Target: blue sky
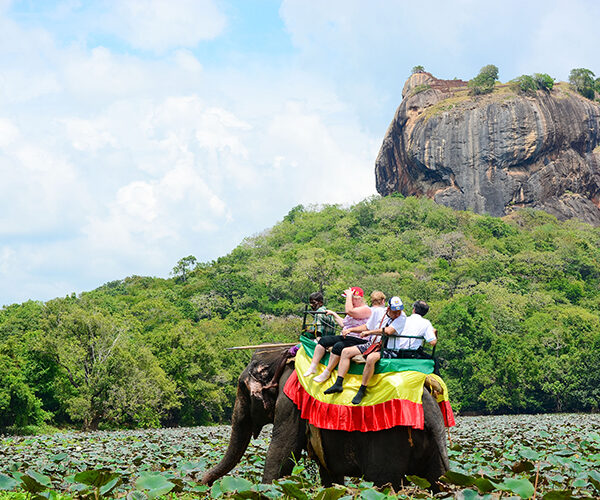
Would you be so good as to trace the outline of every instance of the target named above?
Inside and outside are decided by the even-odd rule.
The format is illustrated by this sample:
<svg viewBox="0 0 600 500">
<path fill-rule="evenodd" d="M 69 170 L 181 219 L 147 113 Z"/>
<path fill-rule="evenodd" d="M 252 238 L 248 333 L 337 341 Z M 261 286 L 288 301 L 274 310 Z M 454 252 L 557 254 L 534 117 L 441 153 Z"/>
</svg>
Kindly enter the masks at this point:
<svg viewBox="0 0 600 500">
<path fill-rule="evenodd" d="M 43 300 L 92 289 L 103 283 L 135 274 L 166 277 L 179 258 L 191 254 L 206 262 L 226 253 L 247 237 L 271 226 L 297 204 L 339 203 L 348 205 L 375 194 L 374 162 L 385 132 L 401 99 L 401 89 L 413 66 L 419 64 L 440 78 L 470 79 L 486 64 L 498 65 L 502 82 L 525 73 L 544 72 L 565 81 L 571 68 L 586 67 L 600 75 L 599 1 L 478 2 L 472 0 L 416 2 L 392 1 L 218 0 L 172 0 L 38 1 L 0 0 L 0 305 L 29 300 Z"/>
</svg>

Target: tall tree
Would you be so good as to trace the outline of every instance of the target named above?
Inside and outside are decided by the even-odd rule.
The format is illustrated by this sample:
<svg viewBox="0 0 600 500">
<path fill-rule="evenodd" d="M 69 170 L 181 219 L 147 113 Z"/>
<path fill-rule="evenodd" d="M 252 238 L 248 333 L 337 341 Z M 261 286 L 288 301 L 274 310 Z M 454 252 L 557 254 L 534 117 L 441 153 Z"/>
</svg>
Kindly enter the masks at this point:
<svg viewBox="0 0 600 500">
<path fill-rule="evenodd" d="M 189 274 L 194 268 L 197 264 L 197 260 L 192 254 L 179 260 L 177 264 L 172 270 L 171 275 L 172 275 L 181 282 L 184 283 L 187 281 Z"/>
<path fill-rule="evenodd" d="M 494 65 L 487 65 L 482 67 L 478 75 L 468 82 L 472 94 L 476 95 L 489 93 L 493 91 L 494 85 L 498 77 L 498 68 Z"/>
<path fill-rule="evenodd" d="M 575 68 L 577 69 L 572 69 L 569 75 L 569 82 L 575 89 L 579 93 L 583 96 L 589 99 L 594 99 L 594 89 L 595 85 L 594 74 L 591 70 L 584 68 Z"/>
<path fill-rule="evenodd" d="M 160 416 L 167 410 L 178 405 L 173 382 L 169 381 L 148 348 L 134 341 L 134 335 L 127 322 L 101 314 L 76 309 L 59 318 L 47 340 L 47 347 L 66 374 L 72 388 L 62 395 L 72 420 L 81 422 L 85 429 L 95 430 L 103 420 L 118 425 L 134 424 L 145 426 L 158 425 Z"/>
</svg>

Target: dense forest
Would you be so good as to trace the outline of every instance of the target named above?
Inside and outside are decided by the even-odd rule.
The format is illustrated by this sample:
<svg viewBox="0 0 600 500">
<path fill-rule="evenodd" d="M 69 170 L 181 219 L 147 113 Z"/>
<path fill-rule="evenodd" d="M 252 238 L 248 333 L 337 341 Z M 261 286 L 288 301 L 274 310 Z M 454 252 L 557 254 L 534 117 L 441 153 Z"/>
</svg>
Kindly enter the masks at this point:
<svg viewBox="0 0 600 500">
<path fill-rule="evenodd" d="M 43 302 L 30 301 L 0 309 L 0 430 L 7 431 L 37 430 L 44 425 L 101 428 L 204 424 L 228 421 L 235 397 L 236 379 L 251 354 L 224 350 L 229 346 L 296 339 L 301 326 L 301 312 L 310 292 L 321 289 L 330 308 L 342 309 L 341 291 L 351 285 L 399 296 L 408 304 L 420 298 L 430 302 L 429 318 L 439 332 L 438 352 L 455 410 L 496 413 L 576 411 L 598 411 L 600 395 L 600 229 L 574 221 L 561 222 L 542 212 L 524 209 L 502 219 L 451 210 L 426 199 L 394 197 L 368 199 L 353 206 L 295 207 L 274 227 L 244 241 L 229 254 L 209 263 L 197 263 L 191 255 L 175 265 L 171 280 L 136 276 L 105 284 L 96 290 Z"/>
</svg>

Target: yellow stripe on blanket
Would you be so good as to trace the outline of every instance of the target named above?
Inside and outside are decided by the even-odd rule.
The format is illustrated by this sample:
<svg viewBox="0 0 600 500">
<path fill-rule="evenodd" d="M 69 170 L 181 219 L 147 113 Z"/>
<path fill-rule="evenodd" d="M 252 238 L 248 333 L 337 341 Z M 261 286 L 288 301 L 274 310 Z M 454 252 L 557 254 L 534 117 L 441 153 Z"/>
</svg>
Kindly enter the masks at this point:
<svg viewBox="0 0 600 500">
<path fill-rule="evenodd" d="M 391 372 L 376 374 L 370 380 L 366 394 L 359 405 L 352 405 L 352 401 L 361 384 L 362 375 L 347 374 L 344 379 L 344 392 L 328 395 L 322 392 L 334 384 L 337 378 L 337 369 L 333 371 L 331 377 L 323 383 L 316 383 L 313 379 L 324 371 L 325 367 L 320 363 L 317 368 L 317 372 L 314 376 L 306 377 L 302 376 L 310 366 L 311 360 L 302 346 L 296 356 L 296 370 L 299 381 L 308 394 L 320 402 L 329 404 L 353 406 L 371 406 L 394 399 L 406 400 L 418 404 L 422 404 L 422 394 L 424 382 L 427 375 L 416 371 Z M 447 388 L 444 392 L 447 396 Z"/>
</svg>

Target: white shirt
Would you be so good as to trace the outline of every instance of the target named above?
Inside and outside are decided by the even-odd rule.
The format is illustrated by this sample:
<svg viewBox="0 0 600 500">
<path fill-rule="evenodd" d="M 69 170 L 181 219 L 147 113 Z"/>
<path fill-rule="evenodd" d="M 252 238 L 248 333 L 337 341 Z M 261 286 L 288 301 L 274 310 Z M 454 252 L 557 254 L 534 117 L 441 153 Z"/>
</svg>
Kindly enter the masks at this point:
<svg viewBox="0 0 600 500">
<path fill-rule="evenodd" d="M 371 315 L 367 321 L 366 326 L 367 331 L 379 329 L 382 327 L 382 319 L 386 314 L 387 308 L 384 306 L 378 306 L 376 307 L 371 307 Z M 370 335 L 366 339 L 369 344 L 379 339 L 377 336 Z"/>
<path fill-rule="evenodd" d="M 406 315 L 403 310 L 400 316 L 393 320 L 386 314 L 382 323 L 380 327 L 388 328 L 386 327 L 391 326 L 395 331 L 397 335 L 402 335 L 407 319 Z M 387 347 L 393 349 L 398 349 L 398 347 L 394 347 L 397 337 L 393 336 L 389 336 L 387 342 Z"/>
<path fill-rule="evenodd" d="M 383 317 L 386 314 L 387 308 L 383 306 L 376 307 L 371 307 L 371 315 L 366 323 L 366 330 L 373 330 L 381 328 L 381 321 Z"/>
<path fill-rule="evenodd" d="M 393 349 L 410 349 L 415 350 L 423 345 L 423 337 L 428 342 L 430 342 L 436 339 L 433 327 L 430 321 L 424 318 L 420 314 L 414 313 L 406 319 L 404 328 L 401 332 L 402 337 L 389 337 L 387 347 Z M 422 338 L 404 338 L 404 336 L 422 337 Z"/>
</svg>

